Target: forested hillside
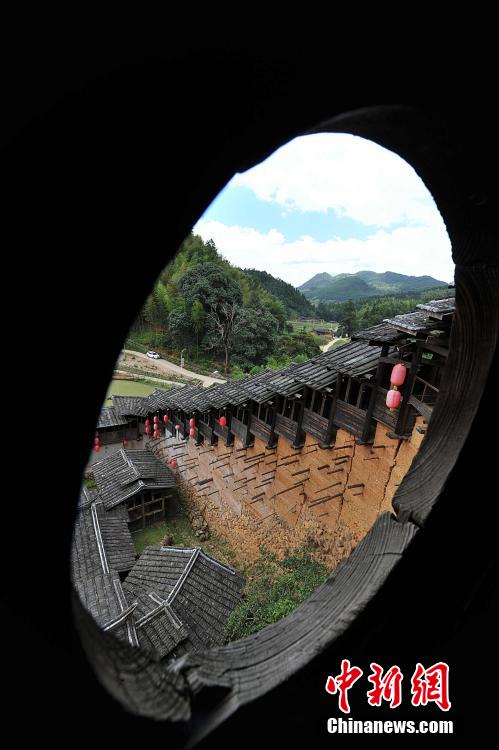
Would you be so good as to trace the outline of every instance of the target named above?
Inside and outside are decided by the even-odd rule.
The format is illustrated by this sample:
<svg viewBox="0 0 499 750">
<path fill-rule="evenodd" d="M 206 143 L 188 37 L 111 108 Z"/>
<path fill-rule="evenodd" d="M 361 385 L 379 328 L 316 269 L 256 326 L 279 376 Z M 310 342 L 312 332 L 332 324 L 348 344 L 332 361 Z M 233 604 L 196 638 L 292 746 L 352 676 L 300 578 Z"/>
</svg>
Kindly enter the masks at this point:
<svg viewBox="0 0 499 750">
<path fill-rule="evenodd" d="M 245 269 L 244 273 L 257 279 L 261 286 L 269 292 L 283 304 L 287 312 L 288 318 L 309 318 L 315 316 L 316 312 L 314 306 L 296 288 L 280 279 L 274 277 L 266 272 L 253 269 Z"/>
<path fill-rule="evenodd" d="M 258 273 L 247 273 L 233 266 L 221 257 L 212 241 L 204 242 L 198 235 L 190 235 L 184 242 L 172 261 L 163 270 L 135 323 L 129 337 L 130 342 L 158 349 L 169 355 L 176 356 L 183 350 L 188 361 L 209 369 L 219 366 L 228 371 L 234 366 L 245 371 L 260 365 L 283 366 L 295 355 L 307 358 L 319 352 L 319 339 L 310 334 L 294 333 L 287 323 L 288 312 L 284 304 L 260 282 Z M 277 285 L 282 296 L 287 285 Z M 288 299 L 296 301 L 295 295 L 287 293 Z"/>
<path fill-rule="evenodd" d="M 356 330 L 363 329 L 381 322 L 386 318 L 413 311 L 417 304 L 423 303 L 433 299 L 440 299 L 454 296 L 454 289 L 450 289 L 446 287 L 434 288 L 419 292 L 375 297 L 334 303 L 319 303 L 316 308 L 316 317 L 326 321 L 335 321 L 339 323 L 338 334 L 346 333 L 350 334 Z"/>
<path fill-rule="evenodd" d="M 446 286 L 446 282 L 438 280 L 430 276 L 411 276 L 388 271 L 383 273 L 379 273 L 371 271 L 360 271 L 354 274 L 339 274 L 332 276 L 326 273 L 317 274 L 298 288 L 308 299 L 316 303 L 325 302 L 343 302 L 382 295 L 397 294 L 407 292 L 419 292 L 427 289 Z"/>
</svg>

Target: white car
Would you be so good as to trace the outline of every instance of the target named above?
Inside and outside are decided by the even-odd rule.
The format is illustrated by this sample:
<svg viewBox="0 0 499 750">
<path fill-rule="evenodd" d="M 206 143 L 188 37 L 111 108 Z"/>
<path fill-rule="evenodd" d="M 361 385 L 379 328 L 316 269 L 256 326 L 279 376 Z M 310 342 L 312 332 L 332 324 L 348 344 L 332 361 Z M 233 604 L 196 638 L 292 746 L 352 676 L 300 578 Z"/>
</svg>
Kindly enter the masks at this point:
<svg viewBox="0 0 499 750">
<path fill-rule="evenodd" d="M 161 357 L 161 355 L 155 351 L 151 350 L 146 352 L 146 356 L 153 359 L 160 359 Z"/>
</svg>

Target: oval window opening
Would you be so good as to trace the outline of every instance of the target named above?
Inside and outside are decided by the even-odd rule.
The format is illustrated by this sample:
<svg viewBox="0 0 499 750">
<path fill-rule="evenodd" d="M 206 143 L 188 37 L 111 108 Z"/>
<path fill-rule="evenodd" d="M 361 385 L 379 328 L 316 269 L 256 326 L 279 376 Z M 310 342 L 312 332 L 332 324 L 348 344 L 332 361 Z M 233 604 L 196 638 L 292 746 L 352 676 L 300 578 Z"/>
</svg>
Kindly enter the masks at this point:
<svg viewBox="0 0 499 750">
<path fill-rule="evenodd" d="M 254 634 L 286 617 L 309 597 L 354 550 L 382 513 L 393 513 L 392 500 L 423 442 L 444 375 L 454 310 L 453 266 L 449 239 L 433 198 L 413 169 L 397 155 L 365 139 L 346 134 L 321 133 L 295 138 L 256 167 L 234 177 L 207 210 L 158 278 L 124 344 L 96 429 L 82 488 L 73 544 L 72 579 L 82 604 L 112 647 L 116 642 L 141 651 L 151 670 L 174 674 L 178 660 Z M 148 715 L 144 704 L 133 709 Z"/>
</svg>

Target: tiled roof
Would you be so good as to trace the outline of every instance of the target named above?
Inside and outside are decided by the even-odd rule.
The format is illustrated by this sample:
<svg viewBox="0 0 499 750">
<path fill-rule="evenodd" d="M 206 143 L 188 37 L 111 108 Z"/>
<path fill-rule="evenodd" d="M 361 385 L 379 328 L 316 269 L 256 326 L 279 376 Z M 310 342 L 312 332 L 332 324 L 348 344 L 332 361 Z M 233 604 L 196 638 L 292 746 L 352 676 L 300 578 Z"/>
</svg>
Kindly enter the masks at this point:
<svg viewBox="0 0 499 750">
<path fill-rule="evenodd" d="M 431 300 L 426 303 L 418 304 L 416 307 L 421 310 L 440 315 L 453 313 L 455 310 L 455 297 L 445 298 L 446 299 Z"/>
<path fill-rule="evenodd" d="M 157 602 L 163 602 L 169 608 L 159 626 L 168 629 L 174 636 L 182 626 L 187 634 L 181 650 L 204 649 L 223 644 L 225 627 L 228 616 L 239 602 L 244 581 L 243 577 L 233 569 L 218 562 L 199 549 L 164 547 L 147 547 L 122 585 L 129 600 L 140 600 L 142 607 L 153 609 Z M 172 614 L 178 621 L 172 625 Z M 151 601 L 147 602 L 146 595 Z"/>
<path fill-rule="evenodd" d="M 435 327 L 435 320 L 431 319 L 428 313 L 420 311 L 399 315 L 384 320 L 384 322 L 389 324 L 402 331 L 412 333 L 424 332 Z"/>
<path fill-rule="evenodd" d="M 362 340 L 374 344 L 381 343 L 394 343 L 404 337 L 404 334 L 388 323 L 383 323 L 361 330 L 357 331 L 351 335 L 351 341 Z"/>
<path fill-rule="evenodd" d="M 103 407 L 100 412 L 97 425 L 97 429 L 126 426 L 130 420 L 120 415 L 114 407 Z"/>
<path fill-rule="evenodd" d="M 176 485 L 174 477 L 168 466 L 148 450 L 136 450 L 124 448 L 93 464 L 92 469 L 97 486 L 106 510 L 114 507 L 141 491 L 148 489 L 174 489 Z"/>
</svg>

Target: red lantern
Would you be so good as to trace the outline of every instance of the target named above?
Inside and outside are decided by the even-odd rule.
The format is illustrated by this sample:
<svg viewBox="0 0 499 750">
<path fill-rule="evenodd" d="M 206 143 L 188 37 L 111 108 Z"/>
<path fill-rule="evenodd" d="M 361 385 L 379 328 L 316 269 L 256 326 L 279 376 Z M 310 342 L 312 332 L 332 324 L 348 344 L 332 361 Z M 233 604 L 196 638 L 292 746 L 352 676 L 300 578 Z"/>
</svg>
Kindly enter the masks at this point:
<svg viewBox="0 0 499 750">
<path fill-rule="evenodd" d="M 406 367 L 401 364 L 396 364 L 393 368 L 391 373 L 390 380 L 391 385 L 396 387 L 400 386 L 404 383 L 406 375 Z"/>
<path fill-rule="evenodd" d="M 223 428 L 226 426 L 227 422 L 226 417 L 224 416 L 222 416 L 219 421 L 221 427 Z"/>
<path fill-rule="evenodd" d="M 177 462 L 175 458 L 172 458 L 169 463 L 170 463 L 172 469 L 178 468 L 177 467 Z"/>
<path fill-rule="evenodd" d="M 159 437 L 159 433 L 155 430 L 153 434 L 153 438 L 156 439 Z"/>
<path fill-rule="evenodd" d="M 97 443 L 94 447 L 95 452 L 99 452 L 100 450 L 100 445 L 98 444 Z"/>
<path fill-rule="evenodd" d="M 149 426 L 148 424 L 145 429 L 145 433 L 146 435 L 150 435 L 151 431 L 150 427 Z"/>
<path fill-rule="evenodd" d="M 159 419 L 157 415 L 155 415 L 153 419 L 154 423 L 158 423 Z"/>
<path fill-rule="evenodd" d="M 146 417 L 145 424 L 147 428 L 150 424 L 150 420 L 147 418 Z"/>
<path fill-rule="evenodd" d="M 195 436 L 195 430 L 192 426 L 189 431 L 189 435 L 191 438 Z"/>
<path fill-rule="evenodd" d="M 195 427 L 195 419 L 193 418 L 192 417 L 189 421 L 190 428 L 191 427 Z"/>
<path fill-rule="evenodd" d="M 124 447 L 128 446 L 128 441 L 129 440 L 125 439 L 123 441 L 123 446 L 126 446 Z"/>
<path fill-rule="evenodd" d="M 168 423 L 169 419 L 168 415 L 165 414 L 163 418 L 164 424 L 166 425 Z"/>
<path fill-rule="evenodd" d="M 386 398 L 386 406 L 391 410 L 395 410 L 400 406 L 401 400 L 401 393 L 397 390 L 388 390 Z"/>
<path fill-rule="evenodd" d="M 94 443 L 95 445 L 99 445 L 100 441 L 99 437 L 97 435 L 94 439 Z"/>
</svg>

